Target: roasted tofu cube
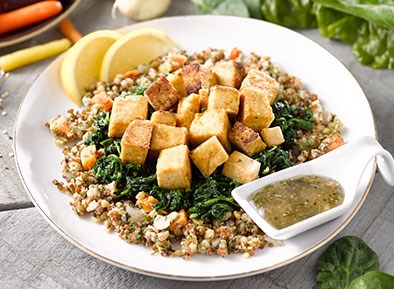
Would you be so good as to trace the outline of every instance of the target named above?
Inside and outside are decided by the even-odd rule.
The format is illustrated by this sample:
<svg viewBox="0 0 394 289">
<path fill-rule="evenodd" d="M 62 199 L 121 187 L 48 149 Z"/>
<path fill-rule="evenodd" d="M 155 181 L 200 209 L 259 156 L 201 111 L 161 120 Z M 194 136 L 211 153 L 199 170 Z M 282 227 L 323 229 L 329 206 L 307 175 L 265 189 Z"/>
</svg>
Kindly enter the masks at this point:
<svg viewBox="0 0 394 289">
<path fill-rule="evenodd" d="M 122 96 L 115 98 L 110 118 L 109 128 L 108 133 L 109 137 L 118 138 L 122 136 L 128 126 L 133 120 L 137 119 L 146 120 L 148 113 L 148 98 L 144 96 L 136 95 L 129 95 L 125 97 Z"/>
<path fill-rule="evenodd" d="M 183 79 L 182 74 L 182 69 L 178 69 L 177 71 L 168 75 L 167 78 L 170 84 L 174 85 L 173 86 L 178 92 L 181 98 L 182 97 L 186 97 L 187 95 Z"/>
<path fill-rule="evenodd" d="M 187 96 L 188 94 L 194 93 L 198 93 L 200 89 L 204 88 L 207 89 L 216 84 L 216 77 L 214 73 L 210 69 L 203 66 L 198 63 L 193 63 L 183 67 L 182 71 L 182 75 Z"/>
<path fill-rule="evenodd" d="M 228 139 L 227 134 L 229 129 L 231 125 L 226 112 L 224 109 L 214 109 L 212 110 L 208 110 L 202 113 L 196 114 L 194 120 L 193 120 L 189 130 L 189 137 L 191 144 L 195 147 L 211 137 L 216 136 L 228 153 L 231 151 L 231 145 Z"/>
<path fill-rule="evenodd" d="M 244 184 L 252 181 L 258 179 L 261 163 L 237 151 L 234 151 L 226 162 L 223 167 L 222 174 L 229 178 L 230 178 L 240 183 Z"/>
<path fill-rule="evenodd" d="M 146 120 L 133 120 L 129 125 L 126 130 L 122 137 L 121 142 L 121 146 L 120 159 L 125 163 L 130 163 L 138 165 L 144 165 L 150 146 L 151 139 L 153 128 L 153 122 Z"/>
<path fill-rule="evenodd" d="M 188 96 L 184 98 L 181 99 L 178 104 L 177 114 L 177 126 L 181 127 L 185 127 L 189 129 L 192 122 L 196 113 L 199 113 L 200 109 L 200 96 L 197 94 L 192 93 Z"/>
<path fill-rule="evenodd" d="M 274 115 L 272 109 L 268 100 L 260 89 L 250 88 L 249 87 L 242 90 L 240 96 L 240 106 L 239 113 L 237 119 L 241 122 L 255 131 L 260 132 L 264 128 L 268 128 L 274 119 Z"/>
<path fill-rule="evenodd" d="M 245 70 L 242 64 L 233 60 L 228 61 L 224 61 L 216 63 L 212 70 L 215 74 L 217 78 L 217 83 L 224 86 L 228 86 L 233 87 L 238 89 L 240 87 L 243 80 L 245 76 Z"/>
<path fill-rule="evenodd" d="M 281 128 L 278 126 L 275 127 L 269 128 L 263 128 L 261 132 L 261 134 L 264 140 L 268 147 L 276 146 L 281 144 L 285 141 Z"/>
<path fill-rule="evenodd" d="M 214 109 L 218 109 L 222 108 L 226 110 L 227 114 L 231 117 L 235 117 L 238 113 L 240 100 L 239 91 L 233 87 L 229 87 L 218 85 L 212 87 L 209 94 L 208 103 L 208 110 Z"/>
<path fill-rule="evenodd" d="M 209 94 L 209 90 L 207 89 L 201 89 L 199 90 L 200 102 L 200 110 L 203 111 L 207 109 L 208 105 Z"/>
<path fill-rule="evenodd" d="M 166 111 L 154 111 L 151 116 L 151 120 L 153 123 L 157 123 L 164 124 L 172 126 L 176 126 L 177 121 L 177 117 L 175 113 Z"/>
<path fill-rule="evenodd" d="M 187 145 L 181 145 L 169 148 L 168 148 L 161 151 L 158 159 L 156 168 L 158 187 L 170 190 L 181 189 L 189 189 L 191 186 L 192 176 L 191 167 L 191 163 L 189 157 L 189 150 Z"/>
<path fill-rule="evenodd" d="M 148 96 L 149 102 L 156 111 L 165 111 L 169 110 L 177 104 L 180 98 L 180 96 L 178 92 L 173 85 L 169 82 L 165 76 L 161 76 L 157 81 L 150 85 L 144 93 L 147 98 Z"/>
<path fill-rule="evenodd" d="M 263 151 L 266 147 L 266 144 L 262 140 L 259 134 L 243 124 L 239 122 L 236 122 L 231 130 L 229 131 L 228 136 L 231 143 L 238 149 L 245 153 L 251 157 L 256 154 Z"/>
<path fill-rule="evenodd" d="M 154 124 L 153 129 L 151 142 L 150 147 L 150 153 L 153 157 L 157 157 L 161 150 L 179 145 L 188 143 L 188 132 L 187 128 L 171 126 L 163 124 Z"/>
<path fill-rule="evenodd" d="M 226 151 L 216 136 L 212 136 L 207 140 L 194 149 L 191 153 L 191 158 L 193 162 L 200 171 L 204 176 L 208 176 L 212 174 L 219 166 L 226 162 L 229 157 Z"/>
<path fill-rule="evenodd" d="M 251 87 L 260 89 L 267 98 L 272 105 L 279 91 L 279 83 L 273 78 L 266 73 L 262 71 L 255 69 L 251 69 L 248 73 L 242 83 L 242 84 L 240 89 L 241 93 L 244 88 Z"/>
</svg>

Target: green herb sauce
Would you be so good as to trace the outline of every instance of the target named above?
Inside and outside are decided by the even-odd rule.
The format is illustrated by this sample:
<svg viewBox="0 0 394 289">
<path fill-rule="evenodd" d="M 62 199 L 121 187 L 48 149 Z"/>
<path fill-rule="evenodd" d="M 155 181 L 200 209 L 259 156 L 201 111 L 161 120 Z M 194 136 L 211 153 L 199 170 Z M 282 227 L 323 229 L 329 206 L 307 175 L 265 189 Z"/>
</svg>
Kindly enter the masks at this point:
<svg viewBox="0 0 394 289">
<path fill-rule="evenodd" d="M 342 186 L 336 181 L 332 179 L 324 177 L 310 175 L 312 176 L 302 176 L 284 180 L 267 185 L 252 195 L 251 200 L 257 208 L 261 209 L 262 215 L 270 224 L 279 229 L 285 228 L 313 216 L 342 204 L 344 199 L 344 194 Z"/>
</svg>

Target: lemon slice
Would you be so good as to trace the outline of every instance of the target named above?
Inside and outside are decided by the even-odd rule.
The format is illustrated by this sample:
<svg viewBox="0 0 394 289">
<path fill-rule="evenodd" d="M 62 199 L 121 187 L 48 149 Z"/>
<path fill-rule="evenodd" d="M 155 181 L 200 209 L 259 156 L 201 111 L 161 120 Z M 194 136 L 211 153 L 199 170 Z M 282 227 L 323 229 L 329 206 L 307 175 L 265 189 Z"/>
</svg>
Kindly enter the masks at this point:
<svg viewBox="0 0 394 289">
<path fill-rule="evenodd" d="M 168 52 L 173 48 L 177 46 L 167 34 L 159 30 L 151 28 L 143 28 L 132 31 L 115 42 L 108 50 L 104 57 L 101 69 L 100 79 L 103 81 L 110 81 L 118 74 L 127 72 L 141 64 L 149 64 L 150 61 Z"/>
<path fill-rule="evenodd" d="M 103 58 L 110 46 L 118 39 L 122 37 L 122 34 L 114 31 L 106 30 L 101 30 L 88 34 L 82 38 L 67 51 L 61 65 L 61 78 L 62 84 L 66 93 L 71 100 L 78 105 L 81 105 L 82 97 L 89 85 L 93 82 L 99 80 L 100 69 Z"/>
</svg>

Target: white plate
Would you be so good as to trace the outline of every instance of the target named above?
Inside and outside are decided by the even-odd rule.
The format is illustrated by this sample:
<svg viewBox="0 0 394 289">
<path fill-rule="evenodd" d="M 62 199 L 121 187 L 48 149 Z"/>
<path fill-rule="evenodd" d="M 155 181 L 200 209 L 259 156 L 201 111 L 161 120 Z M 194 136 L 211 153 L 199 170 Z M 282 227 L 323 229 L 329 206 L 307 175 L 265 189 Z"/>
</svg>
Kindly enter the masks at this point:
<svg viewBox="0 0 394 289">
<path fill-rule="evenodd" d="M 65 113 L 68 108 L 75 107 L 62 90 L 59 75 L 60 59 L 56 59 L 43 73 L 33 85 L 21 105 L 15 126 L 15 146 L 16 160 L 22 180 L 32 201 L 48 222 L 69 241 L 94 256 L 112 264 L 140 273 L 166 278 L 197 280 L 228 279 L 251 275 L 274 269 L 290 263 L 314 251 L 339 233 L 354 216 L 363 202 L 368 192 L 374 176 L 375 168 L 374 164 L 368 167 L 351 210 L 336 220 L 286 241 L 283 246 L 261 250 L 253 257 L 246 259 L 236 254 L 223 258 L 216 256 L 196 256 L 187 261 L 180 258 L 152 256 L 150 248 L 127 244 L 114 233 L 105 233 L 103 225 L 95 223 L 88 218 L 81 218 L 72 212 L 69 203 L 71 196 L 59 192 L 51 182 L 54 179 L 61 179 L 61 149 L 55 146 L 53 138 L 43 124 L 56 115 Z M 181 47 L 189 52 L 202 50 L 208 47 L 230 49 L 237 47 L 245 52 L 255 52 L 261 55 L 268 55 L 286 71 L 299 77 L 309 90 L 318 94 L 325 109 L 329 112 L 335 112 L 343 122 L 345 127 L 344 136 L 347 141 L 365 135 L 376 136 L 372 113 L 365 95 L 357 82 L 345 67 L 327 51 L 315 43 L 295 32 L 279 26 L 261 21 L 235 17 L 215 16 L 187 16 L 159 19 L 134 25 L 121 29 L 121 33 L 142 27 L 151 27 L 160 29 L 168 33 Z"/>
</svg>

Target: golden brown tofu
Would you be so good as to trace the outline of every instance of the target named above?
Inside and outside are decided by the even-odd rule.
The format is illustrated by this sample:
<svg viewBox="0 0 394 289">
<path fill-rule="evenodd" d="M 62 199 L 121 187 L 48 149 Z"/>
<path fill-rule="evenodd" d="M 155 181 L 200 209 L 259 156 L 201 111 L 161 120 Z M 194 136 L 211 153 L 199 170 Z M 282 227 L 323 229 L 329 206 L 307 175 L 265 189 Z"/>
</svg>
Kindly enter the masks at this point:
<svg viewBox="0 0 394 289">
<path fill-rule="evenodd" d="M 191 158 L 193 162 L 204 176 L 208 176 L 212 174 L 219 166 L 226 162 L 229 157 L 226 151 L 216 136 L 212 136 L 207 140 L 194 149 L 191 153 Z"/>
<path fill-rule="evenodd" d="M 240 87 L 243 80 L 245 76 L 245 70 L 242 64 L 233 60 L 225 61 L 216 63 L 212 70 L 215 74 L 217 78 L 217 83 L 224 86 L 228 86 L 233 87 L 238 89 Z"/>
<path fill-rule="evenodd" d="M 239 91 L 235 88 L 226 86 L 216 85 L 211 88 L 210 91 L 208 101 L 208 110 L 214 109 L 218 109 L 222 108 L 226 110 L 227 114 L 231 117 L 235 117 L 238 114 L 240 99 Z"/>
<path fill-rule="evenodd" d="M 167 77 L 168 80 L 174 87 L 178 92 L 181 98 L 184 97 L 188 96 L 187 95 L 183 79 L 182 74 L 182 69 L 179 69 L 173 73 L 169 74 Z"/>
<path fill-rule="evenodd" d="M 251 69 L 248 73 L 242 83 L 240 90 L 242 92 L 243 89 L 249 87 L 256 88 L 260 89 L 267 98 L 272 105 L 279 91 L 279 83 L 273 78 L 266 73 L 262 71 L 255 69 Z"/>
<path fill-rule="evenodd" d="M 153 122 L 146 120 L 133 120 L 127 128 L 121 139 L 121 148 L 120 159 L 125 163 L 130 163 L 138 165 L 142 165 L 144 164 L 150 147 L 150 143 L 153 129 Z"/>
<path fill-rule="evenodd" d="M 173 85 L 169 82 L 165 76 L 161 76 L 157 81 L 150 85 L 144 93 L 148 98 L 149 102 L 156 111 L 165 111 L 169 110 L 177 104 L 179 100 L 180 96 L 178 92 Z"/>
<path fill-rule="evenodd" d="M 177 121 L 177 117 L 175 113 L 170 112 L 166 111 L 154 111 L 151 116 L 151 121 L 154 123 L 159 123 L 168 125 L 172 126 L 176 126 Z"/>
<path fill-rule="evenodd" d="M 176 127 L 163 124 L 154 124 L 153 129 L 151 142 L 150 147 L 150 153 L 153 157 L 157 157 L 161 150 L 179 145 L 188 143 L 188 130 L 183 127 Z"/>
<path fill-rule="evenodd" d="M 216 136 L 228 153 L 231 151 L 231 145 L 228 139 L 227 134 L 229 129 L 231 125 L 226 112 L 224 109 L 214 109 L 212 110 L 208 110 L 202 113 L 196 114 L 194 119 L 190 127 L 189 132 L 189 137 L 191 144 L 195 147 L 211 137 Z"/>
<path fill-rule="evenodd" d="M 200 110 L 203 111 L 207 109 L 208 105 L 209 93 L 208 89 L 201 89 L 199 90 L 200 102 Z"/>
<path fill-rule="evenodd" d="M 274 115 L 272 109 L 268 100 L 260 89 L 250 88 L 249 87 L 242 90 L 240 96 L 240 107 L 238 116 L 237 120 L 241 122 L 245 125 L 253 129 L 254 131 L 259 132 L 264 128 L 268 128 L 274 119 Z"/>
<path fill-rule="evenodd" d="M 199 113 L 200 107 L 200 96 L 197 94 L 193 93 L 186 97 L 181 99 L 178 104 L 177 114 L 177 126 L 181 127 L 185 127 L 189 129 L 192 122 L 196 113 Z"/>
<path fill-rule="evenodd" d="M 230 156 L 226 163 L 224 164 L 222 172 L 223 175 L 236 181 L 243 184 L 250 182 L 258 178 L 261 165 L 261 163 L 235 150 Z"/>
<path fill-rule="evenodd" d="M 187 95 L 194 93 L 198 93 L 200 89 L 204 88 L 207 89 L 216 84 L 216 77 L 213 72 L 209 69 L 203 66 L 198 63 L 193 63 L 183 67 L 182 71 L 182 75 Z"/>
<path fill-rule="evenodd" d="M 122 96 L 115 98 L 110 118 L 109 129 L 108 136 L 114 138 L 118 138 L 122 136 L 128 126 L 132 121 L 136 119 L 140 119 L 145 120 L 148 114 L 148 98 L 144 96 L 136 95 L 130 95 L 122 98 Z"/>
<path fill-rule="evenodd" d="M 245 153 L 251 157 L 256 154 L 263 151 L 266 147 L 266 144 L 262 140 L 259 134 L 243 124 L 239 122 L 236 122 L 231 130 L 229 131 L 228 136 L 231 143 L 238 149 Z"/>
<path fill-rule="evenodd" d="M 187 145 L 181 145 L 169 148 L 168 148 L 161 151 L 158 159 L 156 168 L 158 187 L 170 190 L 179 189 L 189 189 L 191 186 L 192 178 L 191 165 L 189 157 L 189 150 Z"/>
<path fill-rule="evenodd" d="M 263 128 L 261 132 L 261 134 L 264 140 L 268 147 L 276 146 L 281 144 L 285 141 L 281 128 L 278 126 L 275 127 L 269 128 Z"/>
</svg>

